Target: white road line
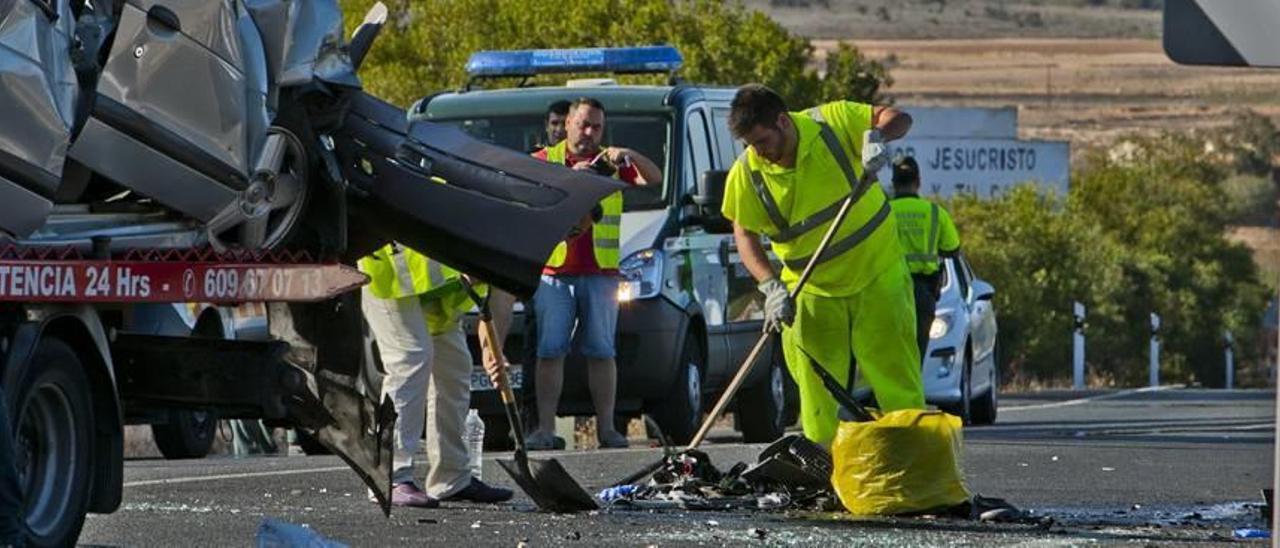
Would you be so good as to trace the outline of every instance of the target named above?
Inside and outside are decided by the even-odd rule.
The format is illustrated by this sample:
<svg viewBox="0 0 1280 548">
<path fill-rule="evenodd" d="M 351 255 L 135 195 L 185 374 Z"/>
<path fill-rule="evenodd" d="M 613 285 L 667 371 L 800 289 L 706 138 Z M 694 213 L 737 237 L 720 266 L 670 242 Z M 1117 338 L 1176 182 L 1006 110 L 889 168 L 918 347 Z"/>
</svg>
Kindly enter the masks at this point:
<svg viewBox="0 0 1280 548">
<path fill-rule="evenodd" d="M 257 472 L 212 475 L 133 481 L 122 484 L 125 488 L 142 486 L 175 484 L 232 479 L 238 479 L 315 473 L 341 471 L 349 470 L 348 466 L 335 466 L 331 467 Z"/>
<path fill-rule="evenodd" d="M 1124 390 L 1117 392 L 1057 402 L 1017 406 L 1000 406 L 999 413 L 1066 407 L 1097 401 L 1120 398 L 1139 393 L 1156 392 L 1180 388 L 1184 385 L 1165 385 L 1163 386 Z"/>
</svg>

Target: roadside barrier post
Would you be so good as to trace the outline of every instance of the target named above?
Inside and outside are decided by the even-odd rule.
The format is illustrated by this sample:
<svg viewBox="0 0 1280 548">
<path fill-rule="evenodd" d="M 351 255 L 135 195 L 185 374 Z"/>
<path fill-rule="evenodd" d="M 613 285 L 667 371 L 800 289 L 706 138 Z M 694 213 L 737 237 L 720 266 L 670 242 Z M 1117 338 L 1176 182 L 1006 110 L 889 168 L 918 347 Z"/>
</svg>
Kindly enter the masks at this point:
<svg viewBox="0 0 1280 548">
<path fill-rule="evenodd" d="M 1154 313 L 1150 313 L 1150 322 L 1151 328 L 1150 332 L 1149 367 L 1149 387 L 1158 387 L 1160 382 L 1159 377 L 1159 355 L 1160 347 L 1159 338 L 1160 316 Z"/>
<path fill-rule="evenodd" d="M 1234 343 L 1233 336 L 1230 330 L 1224 330 L 1224 347 L 1225 369 L 1225 377 L 1224 388 L 1230 390 L 1234 388 L 1234 358 L 1233 345 Z"/>
<path fill-rule="evenodd" d="M 1084 364 L 1085 352 L 1084 324 L 1085 318 L 1085 308 L 1083 304 L 1079 302 L 1074 302 L 1073 307 L 1073 390 L 1083 390 L 1085 387 Z"/>
</svg>

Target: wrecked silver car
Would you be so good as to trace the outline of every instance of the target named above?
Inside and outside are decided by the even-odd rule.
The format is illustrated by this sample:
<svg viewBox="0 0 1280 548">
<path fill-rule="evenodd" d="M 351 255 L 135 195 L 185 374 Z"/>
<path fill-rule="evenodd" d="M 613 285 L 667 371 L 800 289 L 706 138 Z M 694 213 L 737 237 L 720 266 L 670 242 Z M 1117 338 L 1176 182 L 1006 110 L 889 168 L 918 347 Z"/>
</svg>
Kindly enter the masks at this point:
<svg viewBox="0 0 1280 548">
<path fill-rule="evenodd" d="M 386 18 L 386 8 L 377 4 L 348 42 L 336 0 L 0 0 L 0 246 L 50 249 L 102 260 L 204 250 L 255 257 L 271 254 L 346 264 L 393 239 L 518 295 L 531 295 L 545 259 L 578 219 L 620 186 L 598 176 L 575 172 L 473 139 L 450 127 L 407 121 L 404 110 L 363 92 L 357 70 Z M 15 429 L 17 466 L 27 497 L 26 522 L 33 545 L 63 545 L 76 539 L 86 511 L 111 512 L 120 504 L 122 419 L 133 406 L 207 408 L 226 418 L 258 418 L 303 429 L 344 458 L 385 502 L 389 485 L 391 404 L 374 401 L 360 390 L 361 322 L 357 292 L 317 302 L 279 302 L 268 305 L 272 341 L 197 339 L 128 332 L 129 304 L 110 309 L 71 300 L 51 305 L 0 298 L 4 364 L 0 372 Z"/>
</svg>

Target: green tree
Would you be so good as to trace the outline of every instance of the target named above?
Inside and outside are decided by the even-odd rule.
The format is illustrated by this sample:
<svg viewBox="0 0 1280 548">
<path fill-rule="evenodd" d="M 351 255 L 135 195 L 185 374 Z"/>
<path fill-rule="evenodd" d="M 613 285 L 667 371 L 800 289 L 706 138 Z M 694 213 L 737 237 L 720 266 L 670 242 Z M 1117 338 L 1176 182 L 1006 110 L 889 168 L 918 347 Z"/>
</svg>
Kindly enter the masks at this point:
<svg viewBox="0 0 1280 548">
<path fill-rule="evenodd" d="M 607 0 L 578 3 L 568 8 L 557 5 L 542 6 L 514 0 L 390 0 L 388 24 L 361 70 L 361 78 L 372 93 L 404 107 L 430 92 L 458 88 L 466 84 L 465 62 L 473 52 L 485 49 L 519 49 L 670 44 L 681 50 L 686 62 L 679 76 L 691 82 L 729 86 L 758 81 L 771 86 L 798 108 L 833 99 L 872 100 L 889 80 L 886 67 L 861 55 L 853 46 L 842 45 L 830 56 L 822 72 L 810 66 L 814 50 L 806 39 L 796 36 L 760 12 L 746 9 L 741 3 L 716 0 Z M 349 27 L 358 23 L 373 0 L 341 0 Z M 656 83 L 661 77 L 625 77 L 624 81 Z M 550 84 L 562 83 L 565 77 L 545 77 L 538 80 Z"/>
<path fill-rule="evenodd" d="M 1065 379 L 1070 373 L 1070 305 L 1076 299 L 1088 306 L 1088 365 L 1094 373 L 1131 386 L 1146 381 L 1150 312 L 1162 316 L 1162 378 L 1171 381 L 1199 381 L 1212 385 L 1222 383 L 1221 332 L 1230 328 L 1237 336 L 1244 361 L 1249 359 L 1267 292 L 1247 249 L 1226 239 L 1225 232 L 1235 216 L 1222 194 L 1236 166 L 1230 158 L 1204 154 L 1204 142 L 1190 135 L 1169 135 L 1129 139 L 1110 149 L 1089 154 L 1072 176 L 1072 188 L 1067 196 L 1044 196 L 1029 186 L 1018 187 L 999 199 L 984 201 L 962 196 L 950 204 L 975 269 L 997 287 L 996 308 L 1000 316 L 1000 338 L 1008 372 L 1036 379 Z"/>
</svg>

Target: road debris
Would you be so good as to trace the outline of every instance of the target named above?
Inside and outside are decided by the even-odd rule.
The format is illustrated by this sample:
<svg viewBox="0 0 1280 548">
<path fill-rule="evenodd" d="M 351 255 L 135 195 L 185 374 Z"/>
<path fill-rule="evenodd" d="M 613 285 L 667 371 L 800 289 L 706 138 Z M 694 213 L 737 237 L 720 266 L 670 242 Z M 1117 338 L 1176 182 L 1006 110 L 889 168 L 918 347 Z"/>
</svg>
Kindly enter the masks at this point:
<svg viewBox="0 0 1280 548">
<path fill-rule="evenodd" d="M 830 482 L 833 465 L 831 455 L 825 449 L 801 436 L 792 435 L 782 438 L 764 449 L 753 464 L 738 462 L 724 473 L 715 467 L 706 453 L 694 450 L 669 455 L 646 483 L 615 486 L 600 491 L 596 497 L 607 509 L 664 510 L 756 510 L 773 512 L 795 510 L 829 512 L 843 510 Z M 1021 511 L 1002 499 L 974 495 L 965 503 L 928 515 L 988 522 L 1042 523 L 1043 519 Z M 763 538 L 763 530 L 753 529 L 752 534 Z M 718 526 L 717 520 L 703 522 L 710 527 Z"/>
<path fill-rule="evenodd" d="M 318 548 L 347 548 L 345 544 L 330 540 L 308 527 L 293 524 L 272 518 L 265 518 L 259 527 L 256 536 L 256 547 L 261 548 L 293 548 L 297 547 Z"/>
<path fill-rule="evenodd" d="M 1270 531 L 1266 529 L 1246 528 L 1243 528 L 1234 530 L 1233 536 L 1238 539 L 1269 539 L 1271 536 Z"/>
</svg>

